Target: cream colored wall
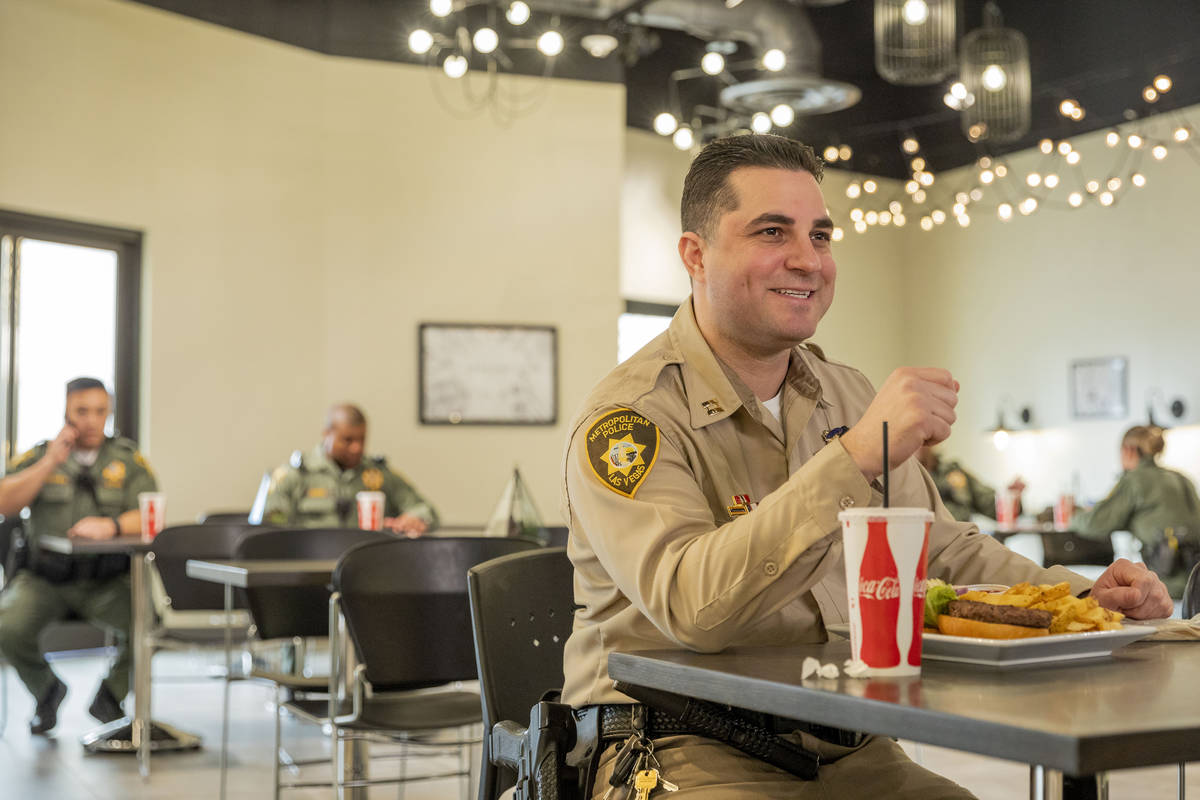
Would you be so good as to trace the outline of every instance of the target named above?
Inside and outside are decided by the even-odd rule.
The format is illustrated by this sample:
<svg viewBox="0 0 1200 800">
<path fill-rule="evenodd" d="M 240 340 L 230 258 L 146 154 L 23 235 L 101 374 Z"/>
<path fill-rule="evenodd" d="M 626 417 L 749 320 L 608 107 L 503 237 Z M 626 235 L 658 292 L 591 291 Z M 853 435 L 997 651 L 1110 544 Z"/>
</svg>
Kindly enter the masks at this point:
<svg viewBox="0 0 1200 800">
<path fill-rule="evenodd" d="M 1200 272 L 1195 269 L 1194 195 L 1200 167 L 1177 148 L 1163 163 L 1144 155 L 1138 168 L 1147 176 L 1147 186 L 1121 195 L 1115 205 L 1106 209 L 1093 202 L 1075 211 L 1066 206 L 1066 194 L 1075 188 L 1075 179 L 1061 158 L 1028 151 L 1008 160 L 1015 173 L 1022 178 L 1031 170 L 1054 171 L 1065 179 L 1051 196 L 1061 205 L 1002 224 L 991 211 L 973 214 L 969 229 L 948 224 L 916 239 L 918 246 L 908 259 L 907 319 L 910 353 L 915 360 L 947 365 L 961 382 L 959 421 L 945 450 L 997 485 L 1020 473 L 1030 485 L 1027 498 L 1039 508 L 1071 484 L 1072 473 L 1078 471 L 1084 497 L 1098 500 L 1111 486 L 1120 470 L 1117 456 L 1120 436 L 1129 425 L 1145 423 L 1147 391 L 1158 387 L 1169 399 L 1181 395 L 1191 407 L 1185 422 L 1200 422 L 1200 373 L 1193 349 L 1200 336 Z M 1129 418 L 1111 421 L 1084 421 L 1071 418 L 1067 370 L 1074 359 L 1125 355 L 1129 360 Z M 995 425 L 997 406 L 1006 395 L 1019 405 L 1032 405 L 1041 433 L 1019 433 L 1004 453 L 997 452 L 983 429 Z M 1132 165 L 1116 166 L 1128 149 L 1109 150 L 1098 133 L 1071 140 L 1082 155 L 1080 175 L 1105 180 L 1114 173 L 1127 181 Z M 1200 429 L 1170 431 L 1165 461 L 1200 477 Z M 969 188 L 974 175 L 961 172 L 941 177 L 949 185 Z M 1156 125 L 1159 136 L 1170 135 L 1166 122 Z"/>
<path fill-rule="evenodd" d="M 514 462 L 521 465 L 545 517 L 558 518 L 557 465 L 572 407 L 615 359 L 617 215 L 623 122 L 622 87 L 554 81 L 538 111 L 505 128 L 483 116 L 463 123 L 448 115 L 431 94 L 429 75 L 421 68 L 328 58 L 148 8 L 111 0 L 10 0 L 0 7 L 0 104 L 11 110 L 0 129 L 0 207 L 134 228 L 146 231 L 142 440 L 169 496 L 169 519 L 183 522 L 203 509 L 247 507 L 262 471 L 316 440 L 323 407 L 342 398 L 360 401 L 372 418 L 371 449 L 388 453 L 453 523 L 486 519 Z M 561 424 L 552 428 L 422 428 L 416 414 L 415 330 L 421 320 L 545 322 L 559 326 Z"/>
<path fill-rule="evenodd" d="M 851 231 L 834 247 L 838 268 L 836 299 L 814 338 L 831 359 L 854 365 L 877 384 L 904 361 L 906 340 L 904 308 L 897 300 L 904 294 L 904 253 L 912 237 L 912 221 L 903 229 L 879 227 L 860 237 Z M 691 155 L 676 149 L 668 138 L 630 129 L 626 134 L 626 167 L 622 192 L 621 229 L 621 294 L 626 299 L 678 304 L 688 295 L 689 285 L 675 246 L 680 234 L 679 202 Z M 822 187 L 830 211 L 838 225 L 850 229 L 850 203 L 845 194 L 846 185 L 862 176 L 833 169 L 827 171 Z M 881 191 L 902 191 L 894 181 L 880 181 Z"/>
</svg>

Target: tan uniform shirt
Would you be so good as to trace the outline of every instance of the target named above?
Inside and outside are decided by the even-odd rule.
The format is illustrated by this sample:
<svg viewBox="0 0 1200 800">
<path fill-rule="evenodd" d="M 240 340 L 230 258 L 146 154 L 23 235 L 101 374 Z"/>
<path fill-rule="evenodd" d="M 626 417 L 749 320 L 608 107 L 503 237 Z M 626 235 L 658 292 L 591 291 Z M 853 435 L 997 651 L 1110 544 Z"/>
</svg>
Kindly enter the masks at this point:
<svg viewBox="0 0 1200 800">
<path fill-rule="evenodd" d="M 681 307 L 668 330 L 607 376 L 593 391 L 573 425 L 565 460 L 563 511 L 572 531 L 567 551 L 575 567 L 576 612 L 573 632 L 564 649 L 565 701 L 573 705 L 630 701 L 614 690 L 606 672 L 609 652 L 680 647 L 709 653 L 735 645 L 783 645 L 826 640 L 824 623 L 845 621 L 847 600 L 837 515 L 844 507 L 881 505 L 882 497 L 865 479 L 836 437 L 826 443 L 824 432 L 857 422 L 875 394 L 868 380 L 858 370 L 826 361 L 807 348 L 795 347 L 783 388 L 781 425 L 738 378 L 717 359 L 699 331 L 689 299 Z M 1061 567 L 1045 569 L 1010 551 L 969 524 L 955 522 L 942 505 L 934 484 L 913 458 L 890 474 L 891 503 L 935 510 L 929 549 L 928 575 L 959 583 L 1069 580 L 1076 593 L 1091 583 Z"/>
</svg>

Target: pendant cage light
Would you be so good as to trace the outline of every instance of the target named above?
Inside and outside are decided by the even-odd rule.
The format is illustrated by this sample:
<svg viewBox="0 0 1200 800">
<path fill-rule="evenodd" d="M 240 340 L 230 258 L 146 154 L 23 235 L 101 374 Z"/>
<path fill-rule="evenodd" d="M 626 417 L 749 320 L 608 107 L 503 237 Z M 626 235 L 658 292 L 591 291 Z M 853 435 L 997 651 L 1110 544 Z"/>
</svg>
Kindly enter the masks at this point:
<svg viewBox="0 0 1200 800">
<path fill-rule="evenodd" d="M 877 71 L 886 81 L 901 85 L 926 85 L 936 83 L 950 75 L 956 67 L 955 49 L 957 30 L 956 0 L 875 0 L 875 58 Z"/>
<path fill-rule="evenodd" d="M 971 32 L 964 37 L 961 50 L 960 78 L 974 102 L 962 110 L 962 128 L 968 139 L 974 142 L 986 141 L 1004 143 L 1016 141 L 1029 132 L 1031 112 L 1031 93 L 1028 45 L 1025 36 L 1016 30 L 1004 28 L 1000 11 L 994 2 L 988 2 L 984 12 L 984 27 Z"/>
</svg>

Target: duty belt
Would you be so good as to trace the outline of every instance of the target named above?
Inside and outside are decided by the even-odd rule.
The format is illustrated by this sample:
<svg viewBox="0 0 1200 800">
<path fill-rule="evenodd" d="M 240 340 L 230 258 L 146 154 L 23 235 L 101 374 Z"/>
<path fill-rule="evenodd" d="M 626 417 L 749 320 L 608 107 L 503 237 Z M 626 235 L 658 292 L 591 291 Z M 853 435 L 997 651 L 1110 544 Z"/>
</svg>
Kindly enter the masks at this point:
<svg viewBox="0 0 1200 800">
<path fill-rule="evenodd" d="M 767 714 L 731 708 L 728 713 L 734 715 L 751 724 L 761 727 L 774 734 L 787 734 L 797 732 L 808 733 L 824 741 L 846 747 L 857 747 L 865 737 L 864 733 Z M 602 740 L 624 739 L 632 734 L 632 704 L 609 704 L 600 706 L 600 735 Z M 670 714 L 647 706 L 646 736 L 651 739 L 674 735 L 708 735 L 695 725 L 684 723 Z"/>
</svg>

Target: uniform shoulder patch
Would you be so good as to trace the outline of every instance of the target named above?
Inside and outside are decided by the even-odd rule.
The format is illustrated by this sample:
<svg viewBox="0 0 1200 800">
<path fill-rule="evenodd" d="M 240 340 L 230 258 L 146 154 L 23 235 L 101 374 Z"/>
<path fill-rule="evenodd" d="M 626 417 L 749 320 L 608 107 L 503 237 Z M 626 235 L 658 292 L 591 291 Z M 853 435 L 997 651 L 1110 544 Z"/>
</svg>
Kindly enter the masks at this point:
<svg viewBox="0 0 1200 800">
<path fill-rule="evenodd" d="M 46 448 L 45 443 L 43 442 L 28 450 L 18 456 L 10 462 L 8 469 L 12 470 L 16 469 L 33 460 L 41 457 Z"/>
<path fill-rule="evenodd" d="M 277 467 L 271 474 L 269 484 L 268 493 L 273 493 L 284 479 L 290 473 L 291 467 L 286 464 Z"/>
<path fill-rule="evenodd" d="M 659 451 L 660 433 L 656 425 L 631 409 L 621 408 L 602 415 L 588 429 L 585 440 L 589 465 L 598 479 L 611 490 L 625 497 L 633 498 L 641 484 L 654 466 Z"/>
</svg>

